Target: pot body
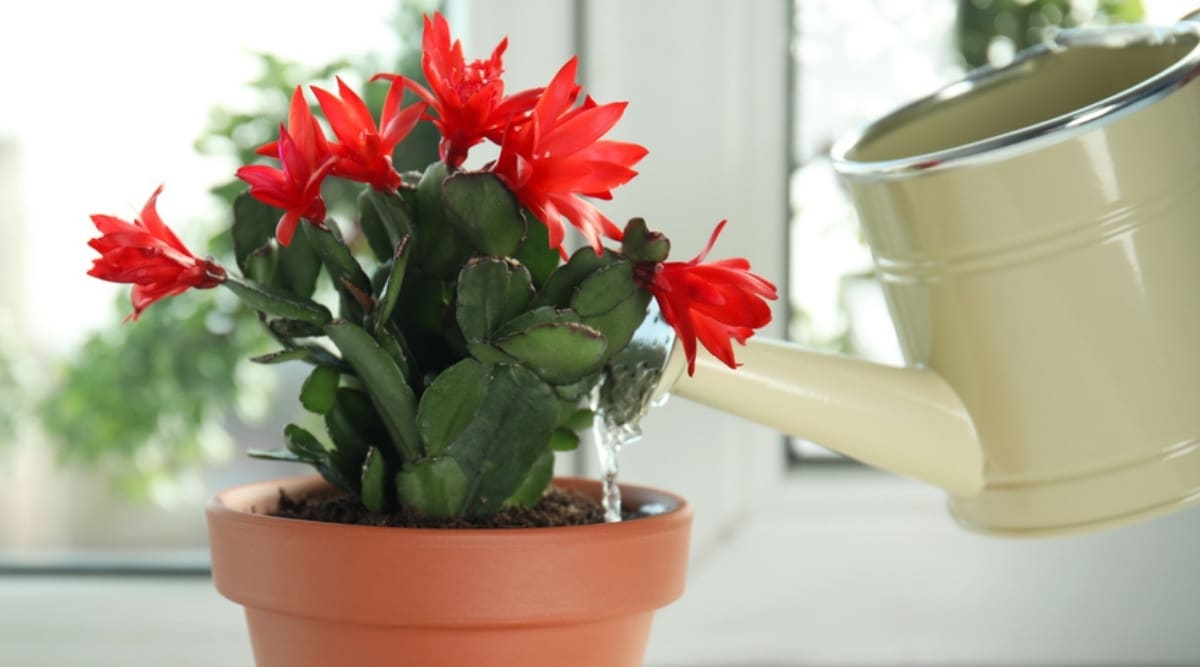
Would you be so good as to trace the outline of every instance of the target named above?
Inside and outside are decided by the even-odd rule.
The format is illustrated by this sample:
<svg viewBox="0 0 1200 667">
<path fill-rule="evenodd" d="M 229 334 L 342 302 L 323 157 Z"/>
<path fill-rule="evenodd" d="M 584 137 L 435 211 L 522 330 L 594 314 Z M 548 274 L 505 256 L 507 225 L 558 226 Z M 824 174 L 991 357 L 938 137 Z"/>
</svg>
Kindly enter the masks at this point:
<svg viewBox="0 0 1200 667">
<path fill-rule="evenodd" d="M 1133 27 L 1096 32 L 1068 31 L 1002 69 L 987 69 L 887 117 L 835 147 L 835 161 L 856 203 L 907 361 L 944 377 L 964 404 L 983 448 L 983 492 L 953 497 L 950 508 L 960 522 L 978 531 L 1014 535 L 1057 534 L 1119 523 L 1200 502 L 1200 302 L 1193 293 L 1200 282 L 1200 59 L 1200 27 L 1187 22 L 1172 28 Z"/>
<path fill-rule="evenodd" d="M 333 524 L 271 517 L 281 489 L 294 498 L 330 492 L 330 487 L 317 476 L 255 483 L 218 494 L 207 507 L 214 582 L 224 596 L 244 606 L 257 667 L 275 667 L 514 666 L 632 667 L 641 665 L 654 611 L 680 597 L 684 588 L 692 512 L 687 502 L 677 496 L 641 487 L 622 487 L 627 509 L 654 504 L 667 508 L 663 513 L 623 523 L 561 528 L 461 530 L 390 528 Z M 598 481 L 559 478 L 555 484 L 599 496 Z"/>
</svg>

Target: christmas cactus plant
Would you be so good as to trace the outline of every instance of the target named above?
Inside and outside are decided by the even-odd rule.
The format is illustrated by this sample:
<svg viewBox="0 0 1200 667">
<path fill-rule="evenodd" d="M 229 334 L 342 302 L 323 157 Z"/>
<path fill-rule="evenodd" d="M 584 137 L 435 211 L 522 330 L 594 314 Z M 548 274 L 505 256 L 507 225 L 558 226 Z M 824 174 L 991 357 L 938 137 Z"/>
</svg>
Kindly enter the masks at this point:
<svg viewBox="0 0 1200 667">
<path fill-rule="evenodd" d="M 89 275 L 132 285 L 133 320 L 156 301 L 193 289 L 226 287 L 256 312 L 281 349 L 252 361 L 269 364 L 297 361 L 312 367 L 300 390 L 301 405 L 324 420 L 324 438 L 293 423 L 284 432 L 285 447 L 254 456 L 305 463 L 374 512 L 406 505 L 423 517 L 489 515 L 504 507 L 535 505 L 551 482 L 554 452 L 573 449 L 593 416 L 586 405 L 608 362 L 626 346 L 654 299 L 679 336 L 692 373 L 698 341 L 726 364 L 736 365 L 730 340 L 744 341 L 768 322 L 775 288 L 740 259 L 706 262 L 707 249 L 688 262 L 668 262 L 669 241 L 636 218 L 620 229 L 585 198 L 609 199 L 647 152 L 642 146 L 602 138 L 621 117 L 626 103 L 596 104 L 576 83 L 576 59 L 565 64 L 546 87 L 507 94 L 502 79 L 503 41 L 486 60 L 467 61 L 442 16 L 426 18 L 422 62 L 428 88 L 400 75 L 379 74 L 368 85 L 390 86 L 378 123 L 357 93 L 338 79 L 336 91 L 310 88 L 328 128 L 316 116 L 303 89 L 298 86 L 278 139 L 258 151 L 272 163 L 243 166 L 237 174 L 250 187 L 233 205 L 231 230 L 237 270 L 191 254 L 156 212 L 160 186 L 132 222 L 108 215 L 92 216 L 100 235 L 89 243 L 100 254 Z M 398 173 L 391 164 L 396 145 L 420 122 L 432 122 L 440 132 L 440 159 L 421 173 Z M 335 178 L 363 183 L 352 224 L 342 226 L 328 217 L 321 184 Z M 499 146 L 498 157 L 478 170 L 464 167 L 472 148 L 486 141 Z M 567 256 L 565 224 L 581 233 L 584 246 Z"/>
</svg>

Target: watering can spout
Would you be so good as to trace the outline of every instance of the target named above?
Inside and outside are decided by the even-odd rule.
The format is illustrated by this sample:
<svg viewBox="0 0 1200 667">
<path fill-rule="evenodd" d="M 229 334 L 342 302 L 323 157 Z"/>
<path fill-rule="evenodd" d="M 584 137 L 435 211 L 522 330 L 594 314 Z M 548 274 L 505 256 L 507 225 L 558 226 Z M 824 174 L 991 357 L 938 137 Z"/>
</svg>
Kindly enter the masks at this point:
<svg viewBox="0 0 1200 667">
<path fill-rule="evenodd" d="M 702 351 L 698 357 L 694 375 L 688 377 L 681 349 L 677 345 L 668 362 L 662 388 L 670 387 L 671 393 L 814 442 L 869 465 L 934 484 L 961 498 L 975 496 L 984 486 L 984 455 L 969 414 L 951 386 L 931 369 L 899 368 L 857 359 L 812 352 L 788 343 L 755 339 L 737 353 L 741 366 L 734 371 Z"/>
</svg>

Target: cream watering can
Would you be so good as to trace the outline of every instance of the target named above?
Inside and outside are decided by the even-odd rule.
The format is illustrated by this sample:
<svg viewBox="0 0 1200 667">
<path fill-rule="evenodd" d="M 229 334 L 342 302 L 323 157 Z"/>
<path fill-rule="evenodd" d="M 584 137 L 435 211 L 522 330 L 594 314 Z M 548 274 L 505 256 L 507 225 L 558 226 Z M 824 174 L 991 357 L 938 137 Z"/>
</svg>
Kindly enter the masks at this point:
<svg viewBox="0 0 1200 667">
<path fill-rule="evenodd" d="M 1001 535 L 1037 535 L 1073 532 L 1129 522 L 1200 502 L 1200 79 L 1200 27 L 1185 20 L 1173 28 L 1134 27 L 1064 32 L 1003 68 L 986 69 L 885 117 L 834 147 L 834 162 L 860 213 L 908 367 L 900 368 L 806 351 L 790 344 L 756 339 L 736 351 L 742 367 L 735 372 L 702 353 L 694 377 L 688 377 L 677 345 L 655 387 L 821 444 L 865 463 L 932 483 L 949 491 L 952 516 L 970 530 Z"/>
</svg>

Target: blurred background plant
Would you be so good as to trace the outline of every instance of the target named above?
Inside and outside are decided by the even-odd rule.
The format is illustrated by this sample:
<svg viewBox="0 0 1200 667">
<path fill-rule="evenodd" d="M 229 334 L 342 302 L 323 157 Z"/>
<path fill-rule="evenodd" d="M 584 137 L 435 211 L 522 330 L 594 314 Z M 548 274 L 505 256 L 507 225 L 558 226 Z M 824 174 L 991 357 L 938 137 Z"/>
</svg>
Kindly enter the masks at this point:
<svg viewBox="0 0 1200 667">
<path fill-rule="evenodd" d="M 18 347 L 18 342 L 10 333 L 13 329 L 5 319 L 3 311 L 0 311 L 0 405 L 5 406 L 0 411 L 0 449 L 4 444 L 14 442 L 23 420 L 30 414 L 29 407 L 31 396 L 36 393 L 33 369 L 25 356 Z"/>
<path fill-rule="evenodd" d="M 1142 0 L 1093 0 L 1085 2 L 1077 0 L 959 0 L 958 6 L 956 38 L 957 48 L 965 65 L 970 69 L 988 64 L 997 65 L 1004 64 L 1018 51 L 1042 42 L 1055 30 L 1086 25 L 1108 25 L 1141 21 L 1144 15 Z"/>
<path fill-rule="evenodd" d="M 271 370 L 244 361 L 271 346 L 267 334 L 253 322 L 255 315 L 226 294 L 166 300 L 147 310 L 137 323 L 121 324 L 131 307 L 124 290 L 114 304 L 111 324 L 89 335 L 62 366 L 35 408 L 45 434 L 56 444 L 59 460 L 111 480 L 122 494 L 137 500 L 156 496 L 151 492 L 199 465 L 228 459 L 236 449 L 226 430 L 230 418 L 252 423 L 265 415 L 275 383 Z M 238 165 L 256 162 L 255 148 L 274 138 L 296 83 L 330 85 L 335 74 L 353 82 L 364 81 L 376 72 L 398 72 L 423 81 L 420 66 L 422 15 L 440 7 L 431 0 L 406 0 L 397 4 L 391 28 L 400 47 L 394 63 L 368 53 L 351 56 L 314 69 L 269 53 L 256 53 L 260 74 L 246 85 L 251 93 L 244 107 L 214 106 L 207 131 L 194 144 L 199 154 L 228 157 Z M 396 165 L 401 170 L 423 166 L 437 158 L 436 132 L 425 123 L 397 148 Z M 228 220 L 191 222 L 193 229 L 222 230 L 209 238 L 204 252 L 231 266 L 234 262 Z M 246 187 L 229 172 L 230 180 L 211 187 L 211 194 L 225 203 L 223 210 L 232 211 L 232 199 Z M 20 389 L 10 367 L 0 355 L 0 401 Z M 365 100 L 377 116 L 388 86 L 368 86 Z M 0 441 L 6 440 L 4 428 L 14 428 L 4 416 L 26 412 L 0 412 Z M 353 196 L 327 191 L 329 201 L 353 201 Z"/>
</svg>

